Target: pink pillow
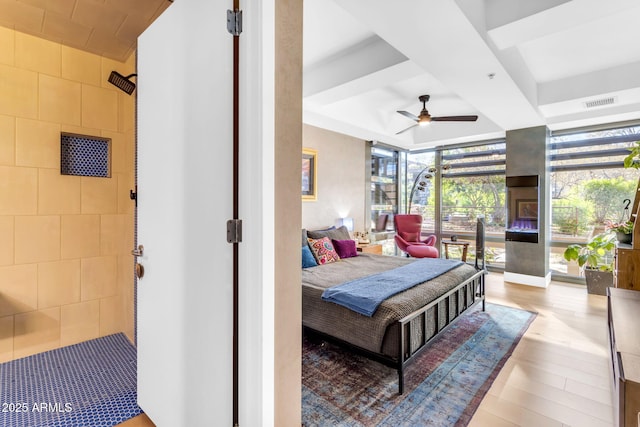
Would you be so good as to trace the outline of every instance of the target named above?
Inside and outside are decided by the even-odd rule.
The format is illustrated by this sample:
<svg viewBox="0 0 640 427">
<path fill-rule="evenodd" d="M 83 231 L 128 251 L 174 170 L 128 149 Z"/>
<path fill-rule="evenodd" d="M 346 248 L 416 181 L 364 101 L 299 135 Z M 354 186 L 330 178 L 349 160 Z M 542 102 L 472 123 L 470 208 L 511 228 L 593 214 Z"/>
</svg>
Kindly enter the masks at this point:
<svg viewBox="0 0 640 427">
<path fill-rule="evenodd" d="M 332 240 L 333 245 L 337 253 L 341 259 L 345 258 L 354 257 L 358 256 L 356 246 L 356 242 L 353 240 Z"/>
<path fill-rule="evenodd" d="M 324 237 L 319 239 L 314 239 L 308 238 L 309 246 L 319 265 L 327 264 L 333 262 L 338 261 L 340 258 L 333 246 L 330 239 L 328 237 Z"/>
</svg>

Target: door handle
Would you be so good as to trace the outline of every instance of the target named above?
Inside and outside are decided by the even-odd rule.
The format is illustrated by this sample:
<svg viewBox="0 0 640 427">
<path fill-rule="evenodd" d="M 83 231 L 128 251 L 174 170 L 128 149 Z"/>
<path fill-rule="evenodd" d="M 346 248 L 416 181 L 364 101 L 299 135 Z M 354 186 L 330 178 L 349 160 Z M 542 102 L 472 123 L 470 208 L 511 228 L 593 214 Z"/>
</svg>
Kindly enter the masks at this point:
<svg viewBox="0 0 640 427">
<path fill-rule="evenodd" d="M 132 255 L 138 257 L 144 256 L 143 255 L 144 251 L 144 247 L 143 245 L 139 245 L 137 249 L 133 249 L 131 252 Z"/>
</svg>

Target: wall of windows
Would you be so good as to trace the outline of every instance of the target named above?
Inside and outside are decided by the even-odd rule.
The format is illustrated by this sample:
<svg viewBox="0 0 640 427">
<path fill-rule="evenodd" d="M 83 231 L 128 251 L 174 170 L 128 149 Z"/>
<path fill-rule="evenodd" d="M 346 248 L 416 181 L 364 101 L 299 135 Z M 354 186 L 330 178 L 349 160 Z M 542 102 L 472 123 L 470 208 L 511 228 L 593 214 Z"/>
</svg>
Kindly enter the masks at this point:
<svg viewBox="0 0 640 427">
<path fill-rule="evenodd" d="M 371 150 L 371 224 L 370 229 L 374 231 L 383 231 L 377 229 L 379 223 L 378 218 L 383 214 L 391 216 L 398 212 L 399 190 L 400 181 L 398 172 L 399 166 L 399 151 L 386 148 L 372 147 Z"/>
<path fill-rule="evenodd" d="M 550 265 L 553 273 L 576 277 L 581 274 L 577 263 L 567 263 L 563 257 L 563 252 L 570 243 L 585 243 L 593 236 L 606 231 L 607 221 L 617 222 L 630 213 L 624 211 L 624 200 L 629 199 L 632 203 L 640 173 L 635 169 L 624 169 L 623 158 L 630 153 L 628 149 L 640 138 L 640 125 L 610 129 L 565 133 L 553 133 L 551 142 L 552 241 L 550 255 Z"/>
<path fill-rule="evenodd" d="M 449 147 L 417 153 L 407 154 L 408 172 L 407 187 L 407 209 L 411 205 L 411 213 L 419 213 L 423 215 L 423 233 L 436 233 L 440 239 L 449 239 L 453 234 L 460 240 L 470 242 L 468 261 L 473 258 L 475 240 L 476 220 L 478 216 L 484 216 L 487 224 L 487 263 L 500 267 L 504 265 L 505 175 L 505 141 L 498 141 L 481 144 Z M 460 256 L 452 252 L 451 256 Z"/>
<path fill-rule="evenodd" d="M 399 152 L 384 148 L 372 148 L 372 225 L 380 213 L 408 212 L 421 214 L 423 218 L 423 233 L 436 233 L 441 241 L 455 235 L 461 240 L 470 242 L 469 254 L 472 259 L 474 251 L 476 218 L 483 215 L 487 224 L 487 260 L 490 267 L 504 268 L 505 199 L 505 165 L 506 149 L 504 140 L 488 142 L 443 147 L 415 152 Z M 590 237 L 606 231 L 606 224 L 626 219 L 632 213 L 624 211 L 625 199 L 633 200 L 640 170 L 623 168 L 623 160 L 636 141 L 640 140 L 640 126 L 626 126 L 617 128 L 554 133 L 550 141 L 552 220 L 550 266 L 555 278 L 578 279 L 581 275 L 579 267 L 564 260 L 563 252 L 570 243 L 586 243 Z"/>
</svg>

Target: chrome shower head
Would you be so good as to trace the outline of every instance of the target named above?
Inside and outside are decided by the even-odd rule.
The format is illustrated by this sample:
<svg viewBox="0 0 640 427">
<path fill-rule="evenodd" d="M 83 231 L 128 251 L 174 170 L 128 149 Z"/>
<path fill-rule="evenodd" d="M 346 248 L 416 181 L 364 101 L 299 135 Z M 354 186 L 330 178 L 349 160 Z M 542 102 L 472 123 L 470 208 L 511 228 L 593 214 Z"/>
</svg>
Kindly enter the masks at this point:
<svg viewBox="0 0 640 427">
<path fill-rule="evenodd" d="M 115 71 L 112 71 L 108 79 L 109 82 L 123 91 L 129 95 L 131 95 L 136 88 L 136 84 L 129 80 L 132 77 L 137 76 L 137 74 L 131 74 L 126 77 Z"/>
</svg>

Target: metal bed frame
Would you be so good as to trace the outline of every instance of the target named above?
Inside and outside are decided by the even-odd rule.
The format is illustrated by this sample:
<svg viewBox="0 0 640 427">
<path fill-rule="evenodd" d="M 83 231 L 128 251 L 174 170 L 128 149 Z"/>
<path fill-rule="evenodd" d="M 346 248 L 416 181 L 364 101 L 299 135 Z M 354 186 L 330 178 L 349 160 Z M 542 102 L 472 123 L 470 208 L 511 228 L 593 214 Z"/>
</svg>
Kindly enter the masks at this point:
<svg viewBox="0 0 640 427">
<path fill-rule="evenodd" d="M 398 376 L 399 394 L 404 394 L 404 371 L 425 349 L 432 341 L 456 321 L 460 315 L 476 305 L 482 302 L 482 311 L 485 311 L 485 274 L 487 273 L 485 263 L 485 227 L 484 218 L 478 218 L 476 237 L 476 254 L 475 263 L 476 273 L 451 290 L 404 317 L 389 325 L 388 329 L 397 328 L 398 346 L 398 356 L 394 357 L 381 353 L 373 352 L 308 327 L 303 327 L 305 333 L 315 335 L 325 340 L 347 348 L 357 353 L 397 370 Z M 427 314 L 433 308 L 435 320 L 431 319 Z M 444 310 L 444 321 L 441 325 L 441 310 Z M 432 326 L 433 334 L 428 333 Z M 435 326 L 429 323 L 435 321 Z"/>
<path fill-rule="evenodd" d="M 361 348 L 345 341 L 304 326 L 305 333 L 317 336 L 324 340 L 338 344 L 366 357 L 396 369 L 398 374 L 399 394 L 404 394 L 404 369 L 413 362 L 431 342 L 435 338 L 443 332 L 466 311 L 481 302 L 483 312 L 485 308 L 485 285 L 484 280 L 485 270 L 480 270 L 471 277 L 446 293 L 410 314 L 398 320 L 388 327 L 398 329 L 398 357 L 394 357 Z M 428 334 L 431 319 L 426 315 L 433 308 L 435 312 L 434 334 Z M 413 330 L 418 329 L 415 322 L 420 322 L 421 333 L 415 334 Z M 441 323 L 440 319 L 441 309 L 445 314 L 445 321 Z M 419 343 L 415 344 L 417 334 Z"/>
</svg>

